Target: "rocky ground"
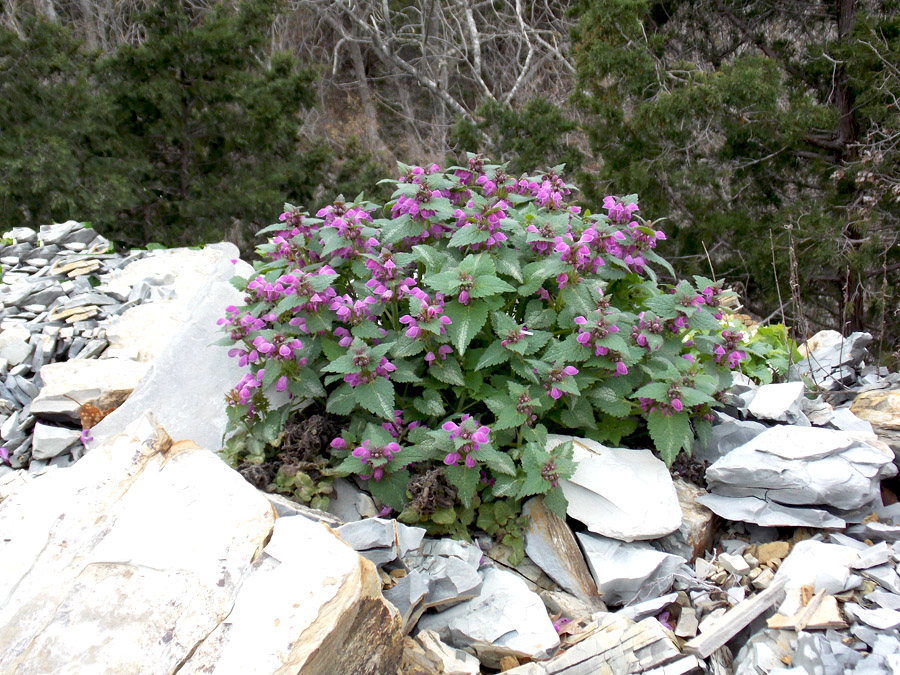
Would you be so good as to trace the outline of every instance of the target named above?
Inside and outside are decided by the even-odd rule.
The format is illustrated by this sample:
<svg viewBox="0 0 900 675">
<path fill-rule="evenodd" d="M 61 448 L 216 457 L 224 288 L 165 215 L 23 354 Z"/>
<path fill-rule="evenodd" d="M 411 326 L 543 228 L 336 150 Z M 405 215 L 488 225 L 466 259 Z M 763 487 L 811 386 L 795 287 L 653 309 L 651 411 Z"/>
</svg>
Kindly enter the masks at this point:
<svg viewBox="0 0 900 675">
<path fill-rule="evenodd" d="M 237 292 L 226 283 L 234 272 L 233 249 L 223 245 L 206 249 L 108 254 L 105 240 L 75 222 L 7 233 L 13 241 L 0 251 L 5 276 L 0 291 L 0 434 L 12 465 L 0 469 L 0 670 L 7 672 L 162 672 L 447 673 L 773 673 L 900 673 L 900 509 L 895 494 L 900 435 L 900 377 L 867 364 L 869 335 L 821 333 L 804 346 L 809 357 L 794 368 L 815 384 L 809 390 L 799 381 L 760 387 L 738 377 L 707 444 L 696 444 L 692 460 L 678 462 L 671 472 L 649 451 L 607 447 L 575 438 L 579 470 L 564 486 L 570 505 L 567 520 L 557 518 L 537 499 L 527 502 L 526 562 L 512 568 L 508 549 L 485 535 L 469 542 L 427 538 L 423 530 L 380 518 L 370 497 L 351 482 L 339 481 L 328 514 L 259 491 L 213 456 L 225 427 L 221 396 L 240 377 L 216 340 L 215 320 Z M 310 433 L 298 429 L 290 461 L 309 461 Z"/>
</svg>

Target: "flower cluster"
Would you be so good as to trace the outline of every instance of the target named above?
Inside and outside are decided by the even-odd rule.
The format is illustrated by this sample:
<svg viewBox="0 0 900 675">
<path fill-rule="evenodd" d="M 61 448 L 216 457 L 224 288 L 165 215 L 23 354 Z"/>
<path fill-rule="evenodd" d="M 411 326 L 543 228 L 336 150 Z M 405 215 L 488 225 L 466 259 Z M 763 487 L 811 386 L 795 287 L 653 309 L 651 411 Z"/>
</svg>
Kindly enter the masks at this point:
<svg viewBox="0 0 900 675">
<path fill-rule="evenodd" d="M 454 441 L 454 450 L 446 454 L 443 461 L 445 465 L 456 465 L 461 459 L 465 466 L 470 469 L 476 467 L 476 459 L 474 455 L 478 452 L 481 446 L 488 444 L 490 428 L 480 424 L 468 414 L 463 414 L 459 425 L 449 420 L 440 427 L 449 434 L 449 440 Z"/>
<path fill-rule="evenodd" d="M 598 214 L 569 203 L 576 189 L 561 178 L 562 167 L 518 176 L 473 154 L 460 167 L 402 166 L 393 197 L 386 205 L 339 199 L 310 215 L 288 204 L 260 250 L 266 258 L 243 284 L 244 306 L 229 305 L 219 322 L 231 355 L 246 372 L 227 398 L 232 433 L 225 452 L 231 461 L 265 462 L 285 440 L 279 429 L 311 400 L 318 412 L 338 421 L 340 432 L 319 462 L 324 477 L 355 475 L 366 482 L 379 507 L 404 519 L 457 533 L 468 510 L 514 504 L 536 493 L 559 512 L 566 504 L 558 483 L 574 471 L 570 446 L 547 452 L 547 433 L 590 429 L 594 438 L 614 444 L 628 443 L 622 434 L 648 432 L 668 462 L 708 423 L 724 372 L 743 363 L 742 334 L 725 324 L 722 285 L 700 277 L 671 286 L 658 282 L 654 269 L 666 265 L 655 250 L 666 235 L 642 217 L 635 197 L 606 197 Z"/>
</svg>

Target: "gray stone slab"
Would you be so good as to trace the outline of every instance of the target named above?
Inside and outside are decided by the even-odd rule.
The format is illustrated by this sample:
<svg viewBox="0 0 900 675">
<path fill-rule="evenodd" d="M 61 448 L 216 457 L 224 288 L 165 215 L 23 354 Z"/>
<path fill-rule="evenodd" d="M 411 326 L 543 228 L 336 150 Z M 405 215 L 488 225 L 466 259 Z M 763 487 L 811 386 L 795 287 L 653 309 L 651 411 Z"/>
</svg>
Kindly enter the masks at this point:
<svg viewBox="0 0 900 675">
<path fill-rule="evenodd" d="M 584 551 L 590 569 L 604 602 L 609 605 L 623 605 L 655 598 L 665 594 L 672 586 L 674 571 L 687 562 L 684 558 L 655 550 L 648 544 L 641 542 L 626 543 L 608 538 L 585 533 L 578 533 L 577 537 Z"/>
<path fill-rule="evenodd" d="M 698 502 L 723 518 L 730 520 L 748 522 L 767 527 L 794 526 L 820 528 L 843 528 L 847 525 L 844 520 L 824 510 L 812 508 L 789 507 L 753 496 L 741 497 L 732 497 L 715 494 L 708 494 L 697 499 Z"/>
<path fill-rule="evenodd" d="M 213 449 L 221 448 L 227 423 L 227 416 L 223 400 L 244 374 L 236 360 L 228 357 L 228 347 L 212 345 L 220 336 L 215 323 L 226 305 L 242 303 L 243 295 L 228 282 L 236 274 L 250 274 L 251 267 L 244 263 L 233 264 L 229 261 L 238 257 L 238 251 L 232 244 L 210 246 L 221 253 L 221 258 L 204 282 L 199 285 L 190 303 L 191 313 L 187 321 L 162 350 L 152 365 L 148 374 L 124 404 L 91 431 L 98 441 L 116 434 L 146 409 L 152 409 L 162 425 L 174 439 L 192 440 L 202 447 Z M 190 354 L 191 368 L 185 368 L 185 354 Z M 204 373 L 202 378 L 196 377 L 196 373 Z"/>
</svg>

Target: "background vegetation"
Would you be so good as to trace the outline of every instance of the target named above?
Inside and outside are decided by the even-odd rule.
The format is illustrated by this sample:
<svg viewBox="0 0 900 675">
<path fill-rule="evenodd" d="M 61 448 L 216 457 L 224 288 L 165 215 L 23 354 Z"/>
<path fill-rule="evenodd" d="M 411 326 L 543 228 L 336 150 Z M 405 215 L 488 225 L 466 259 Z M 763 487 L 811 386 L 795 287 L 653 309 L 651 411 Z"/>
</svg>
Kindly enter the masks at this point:
<svg viewBox="0 0 900 675">
<path fill-rule="evenodd" d="M 756 316 L 787 322 L 799 340 L 818 328 L 871 331 L 884 362 L 900 349 L 900 7 L 896 0 L 539 0 L 410 0 L 398 3 L 369 0 L 245 0 L 7 0 L 0 15 L 0 216 L 5 228 L 74 218 L 87 221 L 122 244 L 180 244 L 227 238 L 250 250 L 258 226 L 270 222 L 283 201 L 308 205 L 367 190 L 398 160 L 417 163 L 453 161 L 472 149 L 511 163 L 508 170 L 564 163 L 591 203 L 604 194 L 639 193 L 647 212 L 670 215 L 666 230 L 678 273 L 725 277 Z"/>
</svg>

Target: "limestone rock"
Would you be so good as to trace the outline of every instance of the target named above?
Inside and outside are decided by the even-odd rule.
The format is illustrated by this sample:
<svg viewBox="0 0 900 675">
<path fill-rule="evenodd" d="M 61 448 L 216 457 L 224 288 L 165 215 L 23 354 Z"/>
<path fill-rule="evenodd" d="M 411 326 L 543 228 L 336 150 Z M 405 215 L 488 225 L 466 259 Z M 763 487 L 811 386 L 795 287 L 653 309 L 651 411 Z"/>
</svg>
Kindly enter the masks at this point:
<svg viewBox="0 0 900 675">
<path fill-rule="evenodd" d="M 673 582 L 672 573 L 686 562 L 684 558 L 655 550 L 649 544 L 642 542 L 625 543 L 616 540 L 578 532 L 577 536 L 583 548 L 590 569 L 604 602 L 611 605 L 623 605 L 659 597 L 668 591 Z"/>
<path fill-rule="evenodd" d="M 550 435 L 548 439 L 548 448 L 572 439 L 574 446 L 573 456 L 578 466 L 571 480 L 559 482 L 569 503 L 567 513 L 571 517 L 584 523 L 591 532 L 623 541 L 630 541 L 659 538 L 676 530 L 681 526 L 681 512 L 673 483 L 666 465 L 649 451 L 606 447 L 592 440 Z"/>
<path fill-rule="evenodd" d="M 678 530 L 660 539 L 656 543 L 662 550 L 682 557 L 691 562 L 711 548 L 719 520 L 712 511 L 697 500 L 707 494 L 705 490 L 679 477 L 673 480 L 682 514 L 682 523 Z"/>
<path fill-rule="evenodd" d="M 574 536 L 566 523 L 544 505 L 542 498 L 536 497 L 526 502 L 522 512 L 530 519 L 525 535 L 525 550 L 529 558 L 543 570 L 546 574 L 563 588 L 590 606 L 600 607 L 600 598 L 597 588 Z"/>
<path fill-rule="evenodd" d="M 226 305 L 242 303 L 242 294 L 227 282 L 233 275 L 250 267 L 243 263 L 238 270 L 228 259 L 237 251 L 231 244 L 222 248 L 223 256 L 204 284 L 200 285 L 190 303 L 190 317 L 155 360 L 148 373 L 126 402 L 93 429 L 93 437 L 99 441 L 116 434 L 131 420 L 147 408 L 152 409 L 163 425 L 174 437 L 189 439 L 204 447 L 215 449 L 221 448 L 227 421 L 223 398 L 243 376 L 236 359 L 228 358 L 226 347 L 212 345 L 220 337 L 216 330 L 216 322 Z M 190 367 L 185 367 L 185 358 L 189 359 Z M 196 373 L 203 373 L 203 377 L 196 377 Z"/>
<path fill-rule="evenodd" d="M 303 518 L 285 518 L 276 520 L 272 538 L 264 550 L 266 555 L 254 562 L 244 579 L 231 612 L 200 645 L 178 672 L 187 674 L 212 672 L 257 673 L 287 672 L 309 674 L 335 672 L 374 675 L 398 671 L 402 648 L 399 619 L 391 611 L 381 596 L 381 581 L 374 567 L 341 542 L 327 527 Z"/>
<path fill-rule="evenodd" d="M 803 382 L 790 382 L 778 384 L 771 384 L 760 386 L 748 408 L 748 412 L 758 419 L 798 424 L 804 418 L 801 408 L 801 400 L 804 394 L 805 386 Z"/>
<path fill-rule="evenodd" d="M 648 618 L 636 623 L 622 616 L 609 614 L 605 616 L 597 630 L 590 636 L 548 661 L 541 663 L 531 663 L 506 671 L 510 675 L 537 675 L 607 673 L 622 674 L 648 672 L 659 672 L 653 669 L 676 659 L 682 655 L 670 633 L 656 618 Z M 686 657 L 691 665 L 687 669 L 674 671 L 678 673 L 691 672 L 700 665 L 695 656 Z"/>
<path fill-rule="evenodd" d="M 0 589 L 0 670 L 7 672 L 209 672 L 214 668 L 229 672 L 323 672 L 328 666 L 341 672 L 390 673 L 399 665 L 399 621 L 381 597 L 377 572 L 324 526 L 302 518 L 278 519 L 268 501 L 212 453 L 189 442 L 174 443 L 149 415 L 142 417 L 66 471 L 52 471 L 21 486 L 0 504 L 0 564 L 4 568 Z M 263 556 L 259 553 L 276 528 Z"/>
<path fill-rule="evenodd" d="M 35 424 L 32 440 L 32 458 L 40 460 L 49 459 L 59 456 L 67 451 L 80 440 L 80 431 L 41 424 Z"/>
<path fill-rule="evenodd" d="M 797 543 L 782 564 L 776 575 L 776 579 L 785 578 L 787 582 L 785 588 L 788 591 L 807 585 L 812 586 L 815 592 L 824 589 L 827 594 L 837 594 L 845 590 L 851 571 L 850 565 L 859 558 L 859 552 L 849 547 L 812 540 L 806 540 Z M 796 608 L 782 606 L 778 612 L 789 617 L 795 613 Z"/>
<path fill-rule="evenodd" d="M 1 551 L 5 605 L 0 610 L 0 670 L 28 673 L 99 670 L 107 672 L 170 672 L 228 613 L 244 568 L 259 549 L 272 528 L 273 514 L 267 502 L 216 457 L 207 451 L 172 449 L 172 441 L 146 416 L 70 469 L 52 472 L 22 487 L 0 506 L 0 528 L 7 543 Z"/>
<path fill-rule="evenodd" d="M 493 568 L 485 568 L 483 572 L 484 583 L 479 596 L 442 612 L 424 615 L 418 622 L 419 630 L 434 630 L 443 641 L 453 646 L 473 650 L 484 665 L 497 669 L 501 656 L 510 655 L 520 658 L 546 659 L 559 644 L 559 639 L 539 597 L 527 589 L 525 582 L 514 574 Z"/>
<path fill-rule="evenodd" d="M 39 417 L 53 421 L 78 423 L 80 404 L 92 404 L 102 410 L 121 405 L 148 371 L 150 365 L 125 359 L 112 358 L 108 359 L 78 359 L 48 364 L 39 371 L 45 385 L 31 404 L 31 412 Z"/>
<path fill-rule="evenodd" d="M 731 497 L 712 493 L 697 497 L 697 501 L 724 519 L 752 523 L 766 527 L 789 526 L 801 526 L 817 528 L 845 528 L 846 521 L 823 509 L 789 507 L 757 497 Z"/>
<path fill-rule="evenodd" d="M 883 440 L 888 443 L 894 452 L 896 457 L 900 458 L 900 390 L 895 389 L 891 390 L 873 390 L 860 393 L 854 400 L 849 410 L 862 420 L 869 422 L 872 426 L 875 433 Z"/>
<path fill-rule="evenodd" d="M 826 505 L 845 510 L 858 509 L 878 499 L 880 479 L 897 474 L 888 452 L 858 440 L 850 433 L 817 428 L 777 426 L 769 429 L 708 467 L 706 474 L 710 492 L 720 495 L 734 497 L 754 496 L 785 505 Z"/>
<path fill-rule="evenodd" d="M 716 418 L 715 426 L 711 430 L 709 442 L 705 444 L 701 443 L 699 439 L 695 441 L 692 456 L 699 460 L 706 461 L 711 464 L 732 450 L 748 442 L 768 428 L 760 422 L 738 420 L 718 411 L 713 411 Z"/>
</svg>

